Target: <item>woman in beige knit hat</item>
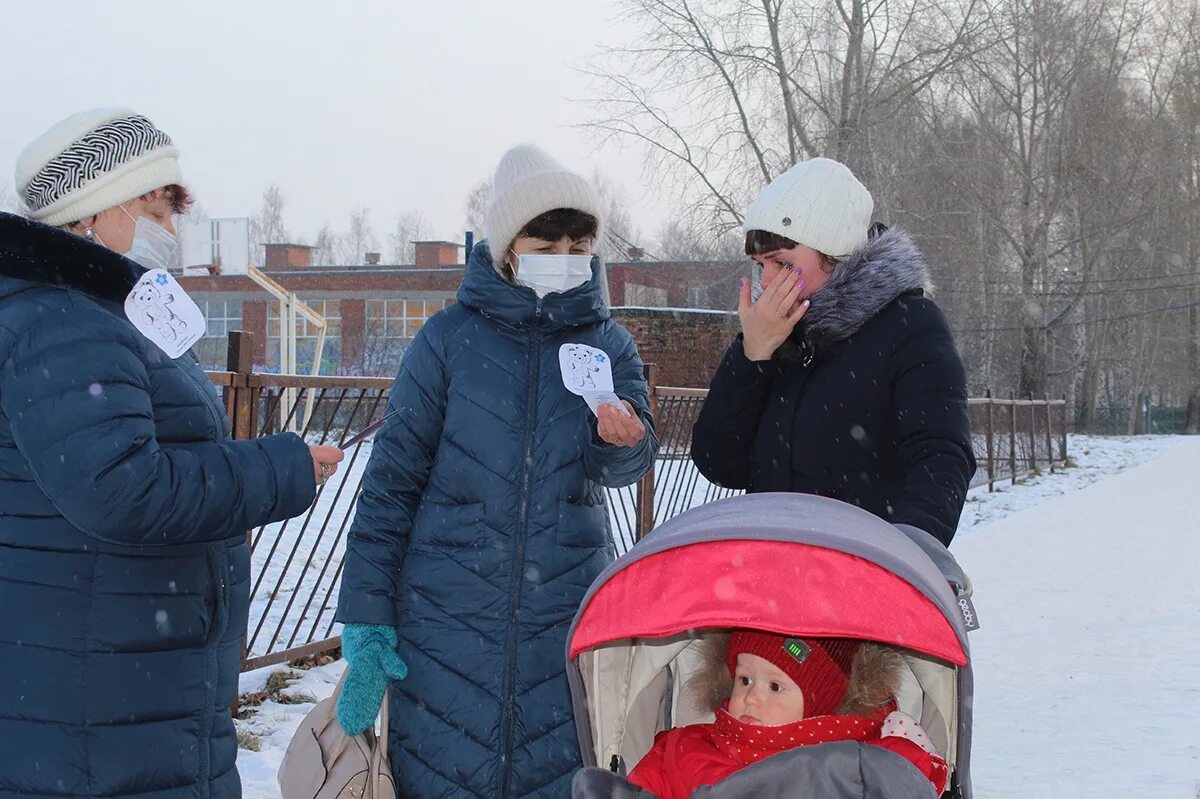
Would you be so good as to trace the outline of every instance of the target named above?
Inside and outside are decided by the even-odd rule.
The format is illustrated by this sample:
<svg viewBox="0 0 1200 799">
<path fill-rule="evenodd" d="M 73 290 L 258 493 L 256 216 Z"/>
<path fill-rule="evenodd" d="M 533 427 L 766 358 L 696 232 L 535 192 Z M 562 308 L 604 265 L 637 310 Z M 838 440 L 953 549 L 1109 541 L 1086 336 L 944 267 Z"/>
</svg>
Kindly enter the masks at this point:
<svg viewBox="0 0 1200 799">
<path fill-rule="evenodd" d="M 718 485 L 757 492 L 794 491 L 833 497 L 862 507 L 891 522 L 920 528 L 948 545 L 955 532 L 975 463 L 971 448 L 964 369 L 946 319 L 932 298 L 929 271 L 911 238 L 902 231 L 872 224 L 873 197 L 844 164 L 820 157 L 797 164 L 766 186 L 745 216 L 745 249 L 761 279 L 762 295 L 755 299 L 749 282 L 744 280 L 738 313 L 743 331 L 730 347 L 716 373 L 693 433 L 693 459 L 703 474 Z"/>
<path fill-rule="evenodd" d="M 125 109 L 100 109 L 69 116 L 30 144 L 18 161 L 15 180 L 29 217 L 0 213 L 0 608 L 0 657 L 7 685 L 0 699 L 0 796 L 228 798 L 240 796 L 234 727 L 229 708 L 236 695 L 249 601 L 248 529 L 303 513 L 342 455 L 332 447 L 310 447 L 294 433 L 232 442 L 223 404 L 178 332 L 199 323 L 167 270 L 178 260 L 172 218 L 189 204 L 172 140 L 144 116 Z"/>
</svg>

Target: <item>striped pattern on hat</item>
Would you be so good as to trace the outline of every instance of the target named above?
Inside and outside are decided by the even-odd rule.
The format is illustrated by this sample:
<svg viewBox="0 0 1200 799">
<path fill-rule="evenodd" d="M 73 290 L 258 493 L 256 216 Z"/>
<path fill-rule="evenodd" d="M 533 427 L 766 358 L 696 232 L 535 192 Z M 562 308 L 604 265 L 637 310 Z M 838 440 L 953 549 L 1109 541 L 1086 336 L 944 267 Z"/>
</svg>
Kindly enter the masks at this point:
<svg viewBox="0 0 1200 799">
<path fill-rule="evenodd" d="M 45 208 L 103 174 L 154 149 L 172 146 L 172 141 L 168 135 L 159 130 L 144 116 L 131 116 L 114 120 L 98 127 L 50 160 L 24 187 L 23 198 L 30 210 L 35 211 Z"/>
<path fill-rule="evenodd" d="M 15 172 L 16 187 L 32 219 L 52 225 L 68 224 L 109 209 L 159 188 L 182 182 L 177 151 L 170 137 L 144 116 L 128 108 L 86 110 L 63 119 L 28 145 L 18 159 Z"/>
</svg>

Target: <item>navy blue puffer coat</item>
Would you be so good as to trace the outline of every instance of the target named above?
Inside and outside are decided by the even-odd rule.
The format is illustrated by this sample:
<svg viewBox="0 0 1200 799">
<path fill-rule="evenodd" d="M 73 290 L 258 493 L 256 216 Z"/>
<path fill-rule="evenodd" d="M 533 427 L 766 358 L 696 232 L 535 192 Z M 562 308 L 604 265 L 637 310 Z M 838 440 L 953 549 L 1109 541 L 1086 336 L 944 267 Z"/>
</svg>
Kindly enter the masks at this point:
<svg viewBox="0 0 1200 799">
<path fill-rule="evenodd" d="M 588 284 L 538 300 L 531 289 L 509 284 L 496 273 L 485 242 L 474 249 L 456 304 L 429 319 L 401 364 L 388 409 L 403 411 L 377 435 L 349 538 L 337 617 L 340 621 L 395 625 L 410 676 L 392 686 L 390 749 L 396 781 L 403 797 L 486 797 L 492 799 L 568 796 L 571 776 L 581 763 L 564 666 L 566 635 L 574 613 L 591 582 L 614 557 L 603 488 L 630 485 L 647 471 L 657 451 L 641 362 L 632 336 L 612 320 L 599 292 L 599 259 Z M 649 433 L 635 448 L 613 448 L 596 437 L 594 418 L 582 399 L 566 391 L 559 367 L 559 348 L 566 343 L 581 343 L 603 350 L 611 358 L 616 393 L 635 406 Z"/>
<path fill-rule="evenodd" d="M 234 763 L 237 744 L 228 706 L 234 700 L 248 609 L 249 557 L 245 533 L 252 527 L 298 514 L 312 502 L 315 486 L 311 459 L 304 441 L 292 434 L 232 443 L 220 398 L 190 353 L 172 361 L 126 320 L 121 304 L 143 270 L 124 258 L 66 232 L 0 213 L 0 787 L 0 797 L 152 797 L 156 799 L 233 799 L 242 793 Z"/>
</svg>

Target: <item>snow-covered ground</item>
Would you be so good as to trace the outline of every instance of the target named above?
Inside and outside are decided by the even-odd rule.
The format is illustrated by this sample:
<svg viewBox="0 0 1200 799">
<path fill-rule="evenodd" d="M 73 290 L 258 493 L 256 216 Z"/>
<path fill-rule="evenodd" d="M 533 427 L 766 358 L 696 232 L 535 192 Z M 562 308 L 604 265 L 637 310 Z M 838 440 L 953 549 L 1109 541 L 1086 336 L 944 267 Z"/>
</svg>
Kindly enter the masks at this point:
<svg viewBox="0 0 1200 799">
<path fill-rule="evenodd" d="M 1152 455 L 1151 461 L 1085 486 L 1070 471 L 1062 476 L 1063 484 L 1079 489 L 1029 508 L 1023 499 L 1045 491 L 1058 476 L 1006 492 L 1007 496 L 986 504 L 997 511 L 995 520 L 961 533 L 952 550 L 974 582 L 981 629 L 971 636 L 976 678 L 973 781 L 978 799 L 1057 797 L 1100 799 L 1140 797 L 1195 799 L 1200 793 L 1200 526 L 1195 507 L 1200 483 L 1200 437 L 1138 441 L 1127 448 L 1096 445 L 1074 451 L 1087 473 L 1095 455 L 1114 464 L 1126 457 L 1131 464 Z"/>
<path fill-rule="evenodd" d="M 1127 799 L 1132 796 L 1200 798 L 1200 613 L 1200 527 L 1192 507 L 1200 469 L 1200 440 L 1171 437 L 1106 438 L 1075 436 L 1069 441 L 1073 467 L 988 493 L 986 486 L 971 491 L 953 550 L 974 580 L 982 629 L 972 634 L 976 681 L 973 781 L 978 799 L 1065 797 Z M 265 702 L 239 729 L 260 736 L 261 751 L 241 751 L 239 762 L 246 799 L 278 798 L 275 775 L 290 736 L 312 705 Z M 338 662 L 304 672 L 284 693 L 322 699 L 331 693 L 344 664 Z M 272 669 L 242 675 L 243 692 L 260 690 Z M 691 478 L 673 475 L 666 482 Z"/>
</svg>

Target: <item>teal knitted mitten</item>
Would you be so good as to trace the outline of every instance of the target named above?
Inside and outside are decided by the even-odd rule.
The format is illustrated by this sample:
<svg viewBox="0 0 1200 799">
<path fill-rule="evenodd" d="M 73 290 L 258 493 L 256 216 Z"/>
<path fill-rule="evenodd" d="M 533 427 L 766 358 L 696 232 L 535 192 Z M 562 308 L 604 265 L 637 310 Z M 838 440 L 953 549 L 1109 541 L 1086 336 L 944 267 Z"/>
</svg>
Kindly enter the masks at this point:
<svg viewBox="0 0 1200 799">
<path fill-rule="evenodd" d="M 398 640 L 394 628 L 388 625 L 356 624 L 345 624 L 342 634 L 342 647 L 348 670 L 337 706 L 339 722 L 348 735 L 359 735 L 373 725 L 379 713 L 384 694 L 390 680 L 403 680 L 408 674 L 407 666 L 397 653 Z"/>
</svg>

